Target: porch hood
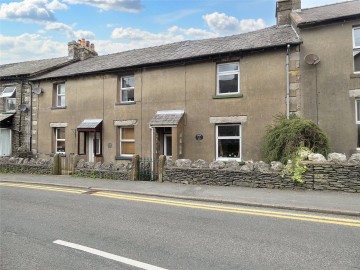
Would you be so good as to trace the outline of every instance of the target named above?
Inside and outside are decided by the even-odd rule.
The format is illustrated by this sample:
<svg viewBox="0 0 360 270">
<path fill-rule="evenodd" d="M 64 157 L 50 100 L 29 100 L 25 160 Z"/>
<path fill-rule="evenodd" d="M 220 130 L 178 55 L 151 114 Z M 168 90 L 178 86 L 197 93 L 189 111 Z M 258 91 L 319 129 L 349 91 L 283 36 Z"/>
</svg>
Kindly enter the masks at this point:
<svg viewBox="0 0 360 270">
<path fill-rule="evenodd" d="M 150 128 L 159 127 L 176 127 L 182 118 L 184 114 L 184 110 L 166 110 L 162 111 L 157 111 L 157 112 L 150 122 Z"/>
<path fill-rule="evenodd" d="M 81 122 L 81 124 L 76 128 L 79 130 L 94 130 L 98 129 L 99 126 L 100 128 L 103 120 L 101 119 L 86 119 Z"/>
</svg>

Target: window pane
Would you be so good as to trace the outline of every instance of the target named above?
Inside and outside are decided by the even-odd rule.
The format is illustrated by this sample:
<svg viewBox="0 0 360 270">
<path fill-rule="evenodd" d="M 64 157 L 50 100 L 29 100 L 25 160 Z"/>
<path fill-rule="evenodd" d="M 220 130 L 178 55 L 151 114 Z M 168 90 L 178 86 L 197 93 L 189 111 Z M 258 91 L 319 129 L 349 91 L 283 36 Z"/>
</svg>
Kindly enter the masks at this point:
<svg viewBox="0 0 360 270">
<path fill-rule="evenodd" d="M 128 76 L 126 77 L 122 77 L 122 82 L 121 87 L 123 88 L 134 87 L 134 76 Z"/>
<path fill-rule="evenodd" d="M 239 158 L 240 156 L 239 150 L 240 148 L 240 140 L 238 139 L 219 139 L 218 142 L 218 157 L 222 157 Z"/>
<path fill-rule="evenodd" d="M 172 156 L 172 137 L 170 136 L 165 136 L 166 151 L 165 155 L 168 156 Z"/>
<path fill-rule="evenodd" d="M 64 95 L 65 93 L 65 84 L 58 84 L 57 86 L 58 90 L 58 94 Z"/>
<path fill-rule="evenodd" d="M 79 132 L 79 153 L 77 154 L 82 155 L 86 153 L 86 140 L 85 142 L 86 137 L 85 136 L 85 132 Z"/>
<path fill-rule="evenodd" d="M 58 128 L 57 131 L 57 139 L 65 139 L 65 128 Z"/>
<path fill-rule="evenodd" d="M 227 125 L 225 126 L 218 126 L 218 136 L 240 136 L 239 125 Z"/>
<path fill-rule="evenodd" d="M 354 61 L 354 71 L 356 72 L 360 71 L 360 49 L 359 51 L 355 50 L 353 51 Z"/>
<path fill-rule="evenodd" d="M 57 141 L 57 145 L 56 152 L 65 152 L 65 141 Z"/>
<path fill-rule="evenodd" d="M 222 72 L 235 71 L 239 70 L 239 66 L 238 63 L 230 63 L 228 64 L 224 64 L 218 65 L 218 72 Z"/>
<path fill-rule="evenodd" d="M 355 47 L 360 47 L 360 28 L 356 28 L 358 29 L 354 29 L 354 43 Z"/>
<path fill-rule="evenodd" d="M 121 137 L 123 140 L 128 139 L 134 139 L 134 128 L 124 128 L 120 129 L 122 130 L 122 137 Z"/>
<path fill-rule="evenodd" d="M 9 98 L 6 100 L 7 104 L 7 111 L 15 111 L 16 109 L 16 99 L 14 98 Z"/>
<path fill-rule="evenodd" d="M 121 148 L 122 152 L 121 154 L 131 155 L 135 154 L 135 143 L 133 142 L 122 142 L 121 144 Z"/>
<path fill-rule="evenodd" d="M 357 147 L 360 148 L 360 124 L 357 125 L 358 129 L 358 140 Z"/>
<path fill-rule="evenodd" d="M 134 101 L 134 91 L 132 88 L 131 90 L 129 89 L 127 90 L 122 90 L 122 101 Z"/>
<path fill-rule="evenodd" d="M 360 122 L 360 100 L 356 100 L 356 110 L 357 108 L 356 117 L 356 121 L 359 122 Z"/>
<path fill-rule="evenodd" d="M 100 149 L 101 151 L 101 143 L 100 136 L 100 132 L 96 132 L 95 137 L 95 148 L 96 146 L 95 152 L 96 154 L 100 154 L 101 153 Z"/>
<path fill-rule="evenodd" d="M 229 93 L 238 92 L 238 74 L 234 74 L 232 75 L 220 75 L 219 78 L 219 93 Z"/>
</svg>

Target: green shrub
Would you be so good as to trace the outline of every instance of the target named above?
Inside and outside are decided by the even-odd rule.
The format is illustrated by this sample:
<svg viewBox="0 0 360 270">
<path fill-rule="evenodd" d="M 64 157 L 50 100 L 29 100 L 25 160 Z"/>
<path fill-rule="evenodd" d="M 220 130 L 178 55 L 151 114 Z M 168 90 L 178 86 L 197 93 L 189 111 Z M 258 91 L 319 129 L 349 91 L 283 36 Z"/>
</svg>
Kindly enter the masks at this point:
<svg viewBox="0 0 360 270">
<path fill-rule="evenodd" d="M 279 115 L 275 117 L 274 125 L 268 126 L 264 140 L 263 150 L 265 159 L 267 162 L 276 161 L 280 161 L 285 164 L 286 164 L 288 160 L 293 160 L 300 147 L 306 147 L 315 153 L 319 153 L 325 156 L 329 153 L 329 141 L 325 133 L 315 123 L 310 120 L 302 119 L 295 115 L 291 115 L 288 120 L 285 115 Z"/>
</svg>

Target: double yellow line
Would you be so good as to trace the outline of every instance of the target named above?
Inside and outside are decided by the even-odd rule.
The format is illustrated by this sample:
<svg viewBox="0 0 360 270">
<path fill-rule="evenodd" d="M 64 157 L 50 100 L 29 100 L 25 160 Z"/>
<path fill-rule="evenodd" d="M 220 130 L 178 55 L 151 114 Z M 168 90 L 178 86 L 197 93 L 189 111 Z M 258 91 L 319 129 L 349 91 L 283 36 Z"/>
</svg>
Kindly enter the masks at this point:
<svg viewBox="0 0 360 270">
<path fill-rule="evenodd" d="M 89 193 L 89 195 L 94 196 L 133 201 L 157 204 L 198 209 L 230 213 L 251 215 L 294 220 L 330 224 L 355 227 L 360 227 L 360 219 L 352 219 L 331 217 L 327 216 L 315 215 L 301 214 L 263 210 L 244 208 L 223 206 L 217 205 L 187 202 L 181 201 L 169 200 L 145 197 L 125 195 L 99 191 L 93 193 Z M 26 184 L 8 183 L 0 183 L 0 186 L 4 186 L 25 188 L 63 192 L 81 194 L 89 192 L 90 190 L 53 187 Z"/>
</svg>

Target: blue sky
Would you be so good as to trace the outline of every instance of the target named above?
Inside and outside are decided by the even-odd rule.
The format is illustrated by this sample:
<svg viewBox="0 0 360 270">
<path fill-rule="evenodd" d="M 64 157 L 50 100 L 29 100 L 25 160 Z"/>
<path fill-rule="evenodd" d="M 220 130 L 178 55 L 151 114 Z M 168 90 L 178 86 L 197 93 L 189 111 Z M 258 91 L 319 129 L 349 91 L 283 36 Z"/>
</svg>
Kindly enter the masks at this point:
<svg viewBox="0 0 360 270">
<path fill-rule="evenodd" d="M 15 0 L 2 0 L 0 7 L 0 64 L 48 58 L 67 56 L 67 43 L 72 40 L 77 40 L 83 37 L 95 44 L 96 51 L 101 55 L 137 48 L 159 45 L 183 40 L 208 38 L 242 33 L 259 29 L 275 24 L 275 0 Z M 345 1 L 346 0 L 302 0 L 302 7 L 305 8 Z"/>
</svg>

